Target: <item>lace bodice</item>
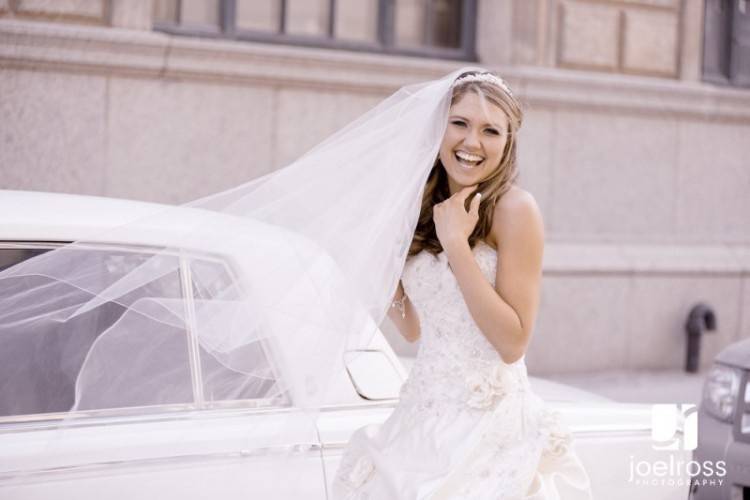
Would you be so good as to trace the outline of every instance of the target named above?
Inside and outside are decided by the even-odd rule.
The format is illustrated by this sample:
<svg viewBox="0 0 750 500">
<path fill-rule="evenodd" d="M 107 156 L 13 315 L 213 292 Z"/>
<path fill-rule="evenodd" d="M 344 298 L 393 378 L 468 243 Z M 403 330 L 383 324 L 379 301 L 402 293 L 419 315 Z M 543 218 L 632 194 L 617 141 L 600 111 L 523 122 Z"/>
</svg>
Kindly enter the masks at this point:
<svg viewBox="0 0 750 500">
<path fill-rule="evenodd" d="M 511 364 L 506 364 L 475 323 L 465 302 L 458 283 L 449 266 L 445 251 L 436 256 L 424 251 L 407 260 L 402 275 L 403 288 L 420 316 L 421 344 L 408 380 L 402 388 L 401 398 L 413 401 L 423 408 L 439 407 L 490 409 L 504 393 L 524 390 L 529 386 L 524 357 Z M 480 240 L 472 249 L 481 271 L 494 288 L 498 253 L 488 244 Z"/>
</svg>

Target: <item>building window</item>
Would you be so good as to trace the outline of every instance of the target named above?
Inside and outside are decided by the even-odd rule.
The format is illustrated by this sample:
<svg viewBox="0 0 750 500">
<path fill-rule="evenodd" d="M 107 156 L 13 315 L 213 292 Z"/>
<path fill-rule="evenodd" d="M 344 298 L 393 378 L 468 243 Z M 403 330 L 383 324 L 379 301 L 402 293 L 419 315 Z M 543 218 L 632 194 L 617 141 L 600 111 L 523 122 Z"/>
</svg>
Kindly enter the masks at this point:
<svg viewBox="0 0 750 500">
<path fill-rule="evenodd" d="M 155 29 L 172 34 L 264 42 L 427 57 L 476 61 L 475 46 L 476 0 L 155 0 Z"/>
<path fill-rule="evenodd" d="M 750 0 L 706 0 L 705 7 L 705 18 L 703 72 L 704 81 L 726 85 L 750 87 Z"/>
</svg>

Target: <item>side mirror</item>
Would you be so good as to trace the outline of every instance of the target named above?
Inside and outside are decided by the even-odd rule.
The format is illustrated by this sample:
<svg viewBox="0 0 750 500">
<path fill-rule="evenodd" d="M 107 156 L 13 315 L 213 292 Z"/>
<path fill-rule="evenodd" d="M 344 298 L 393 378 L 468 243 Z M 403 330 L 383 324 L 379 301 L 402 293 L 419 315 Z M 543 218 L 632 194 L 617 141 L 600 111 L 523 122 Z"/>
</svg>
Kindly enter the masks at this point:
<svg viewBox="0 0 750 500">
<path fill-rule="evenodd" d="M 364 399 L 373 401 L 398 399 L 401 386 L 404 381 L 390 359 L 383 351 L 374 349 L 348 351 L 344 352 L 344 363 L 349 376 L 357 393 Z"/>
</svg>

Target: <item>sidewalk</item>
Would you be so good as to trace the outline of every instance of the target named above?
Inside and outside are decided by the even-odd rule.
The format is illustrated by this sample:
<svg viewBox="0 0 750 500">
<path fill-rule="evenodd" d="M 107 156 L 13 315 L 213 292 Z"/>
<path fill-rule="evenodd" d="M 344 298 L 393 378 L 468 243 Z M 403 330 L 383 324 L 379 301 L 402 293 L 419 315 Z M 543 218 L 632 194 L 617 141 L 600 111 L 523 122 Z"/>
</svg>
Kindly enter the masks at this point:
<svg viewBox="0 0 750 500">
<path fill-rule="evenodd" d="M 613 371 L 572 374 L 549 375 L 542 378 L 565 384 L 601 395 L 619 402 L 660 403 L 692 403 L 696 404 L 700 403 L 703 383 L 706 372 L 691 374 L 678 370 L 641 370 L 635 371 L 613 370 Z"/>
</svg>

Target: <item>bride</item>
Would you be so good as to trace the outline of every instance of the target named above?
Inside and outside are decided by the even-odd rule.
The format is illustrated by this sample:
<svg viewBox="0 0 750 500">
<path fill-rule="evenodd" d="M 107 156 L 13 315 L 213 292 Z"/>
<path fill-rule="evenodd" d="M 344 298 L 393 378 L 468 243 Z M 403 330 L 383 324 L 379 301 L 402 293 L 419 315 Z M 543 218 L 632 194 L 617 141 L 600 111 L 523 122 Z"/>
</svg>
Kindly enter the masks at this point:
<svg viewBox="0 0 750 500">
<path fill-rule="evenodd" d="M 516 185 L 518 132 L 523 118 L 519 104 L 504 80 L 489 72 L 468 71 L 453 83 L 447 127 L 424 189 L 418 223 L 388 316 L 408 341 L 421 340 L 420 348 L 395 410 L 382 426 L 361 427 L 351 438 L 334 481 L 334 499 L 556 499 L 591 498 L 588 476 L 571 448 L 571 433 L 530 389 L 524 359 L 538 308 L 542 269 L 543 221 L 533 196 Z"/>
</svg>

